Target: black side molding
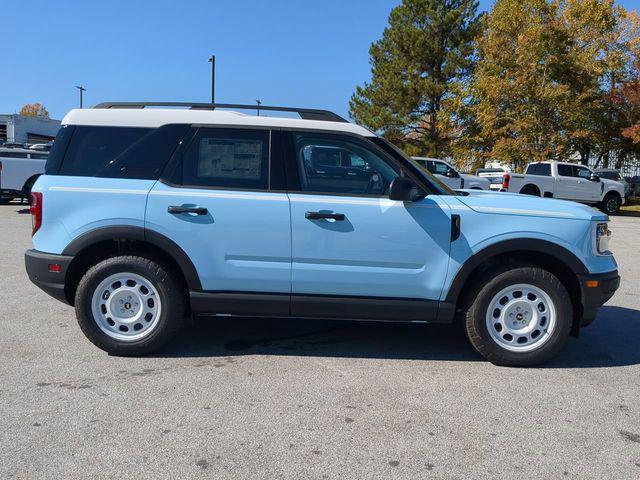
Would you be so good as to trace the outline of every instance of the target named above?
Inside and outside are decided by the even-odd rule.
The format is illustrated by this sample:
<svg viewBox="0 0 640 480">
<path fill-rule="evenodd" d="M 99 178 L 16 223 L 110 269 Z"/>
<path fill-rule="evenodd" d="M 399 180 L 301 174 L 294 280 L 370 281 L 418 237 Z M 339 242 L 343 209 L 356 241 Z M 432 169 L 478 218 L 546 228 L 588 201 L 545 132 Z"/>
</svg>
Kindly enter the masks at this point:
<svg viewBox="0 0 640 480">
<path fill-rule="evenodd" d="M 460 215 L 454 213 L 451 217 L 451 242 L 452 242 L 456 240 L 460 237 L 461 231 L 460 226 L 461 228 L 461 219 Z"/>
</svg>

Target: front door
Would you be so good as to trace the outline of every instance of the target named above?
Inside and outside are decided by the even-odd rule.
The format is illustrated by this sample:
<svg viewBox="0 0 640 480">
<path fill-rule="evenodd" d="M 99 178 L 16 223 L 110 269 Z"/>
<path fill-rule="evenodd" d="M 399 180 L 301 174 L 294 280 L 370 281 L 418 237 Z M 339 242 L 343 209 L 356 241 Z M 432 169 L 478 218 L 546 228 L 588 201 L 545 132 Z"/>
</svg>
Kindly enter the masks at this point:
<svg viewBox="0 0 640 480">
<path fill-rule="evenodd" d="M 601 191 L 601 183 L 592 181 L 590 179 L 592 172 L 587 167 L 575 165 L 574 168 L 575 175 L 577 179 L 576 190 L 576 200 L 588 202 L 593 202 L 599 200 Z"/>
<path fill-rule="evenodd" d="M 401 167 L 366 140 L 346 135 L 301 132 L 291 134 L 290 162 L 295 164 L 300 185 L 289 193 L 291 208 L 292 238 L 292 313 L 305 314 L 297 309 L 296 298 L 310 295 L 337 298 L 375 297 L 383 302 L 387 299 L 402 299 L 431 300 L 436 304 L 442 290 L 448 266 L 451 229 L 450 210 L 444 199 L 434 195 L 413 203 L 388 200 L 388 191 L 391 181 L 401 173 Z M 355 158 L 361 158 L 366 168 L 366 175 L 354 177 L 345 168 L 341 176 L 334 170 L 330 176 L 306 167 L 313 151 L 319 149 L 337 149 L 349 152 Z M 322 298 L 313 306 L 322 310 Z M 342 312 L 342 316 L 348 317 L 354 312 Z M 375 309 L 376 300 L 368 300 Z"/>
<path fill-rule="evenodd" d="M 270 159 L 270 130 L 258 130 L 202 127 L 176 155 L 178 159 L 168 181 L 158 181 L 148 196 L 145 227 L 169 238 L 182 248 L 194 264 L 204 290 L 212 292 L 262 292 L 287 294 L 282 303 L 288 308 L 288 297 L 291 287 L 290 259 L 291 255 L 291 240 L 289 202 L 286 193 L 271 191 L 270 176 L 275 168 Z"/>
</svg>

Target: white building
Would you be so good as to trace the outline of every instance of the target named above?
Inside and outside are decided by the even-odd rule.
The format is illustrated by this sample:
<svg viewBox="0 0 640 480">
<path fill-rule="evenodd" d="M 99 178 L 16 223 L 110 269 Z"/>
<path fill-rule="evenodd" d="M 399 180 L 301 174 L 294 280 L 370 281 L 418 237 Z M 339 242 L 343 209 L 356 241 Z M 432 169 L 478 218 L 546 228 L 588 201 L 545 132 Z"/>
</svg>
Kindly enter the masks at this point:
<svg viewBox="0 0 640 480">
<path fill-rule="evenodd" d="M 8 142 L 27 143 L 46 143 L 54 139 L 57 132 L 60 127 L 60 120 L 48 119 L 38 117 L 24 116 L 17 114 L 0 114 L 0 143 Z"/>
</svg>

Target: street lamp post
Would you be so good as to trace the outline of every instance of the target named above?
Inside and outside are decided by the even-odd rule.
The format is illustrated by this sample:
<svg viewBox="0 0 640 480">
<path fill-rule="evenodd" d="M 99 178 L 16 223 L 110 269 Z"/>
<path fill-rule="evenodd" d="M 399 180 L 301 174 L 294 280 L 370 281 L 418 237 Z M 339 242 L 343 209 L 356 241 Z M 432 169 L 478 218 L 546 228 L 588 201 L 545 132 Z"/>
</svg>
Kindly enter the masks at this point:
<svg viewBox="0 0 640 480">
<path fill-rule="evenodd" d="M 79 91 L 80 103 L 80 107 L 82 110 L 83 106 L 83 92 L 87 90 L 82 86 L 77 86 L 76 87 Z"/>
<path fill-rule="evenodd" d="M 211 103 L 214 104 L 215 102 L 215 57 L 213 54 L 208 60 L 211 64 Z"/>
<path fill-rule="evenodd" d="M 259 99 L 256 99 L 257 109 L 257 116 L 260 116 L 260 106 L 262 103 L 263 102 Z"/>
</svg>

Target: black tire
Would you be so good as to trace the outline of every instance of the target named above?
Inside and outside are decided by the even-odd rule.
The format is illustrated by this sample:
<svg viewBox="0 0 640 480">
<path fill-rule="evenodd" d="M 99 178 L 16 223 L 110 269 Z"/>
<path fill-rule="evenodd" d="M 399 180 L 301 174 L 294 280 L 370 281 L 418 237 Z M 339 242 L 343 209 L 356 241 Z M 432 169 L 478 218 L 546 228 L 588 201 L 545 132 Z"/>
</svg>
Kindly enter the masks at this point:
<svg viewBox="0 0 640 480">
<path fill-rule="evenodd" d="M 467 335 L 474 348 L 489 361 L 499 366 L 530 366 L 545 363 L 559 352 L 569 336 L 572 324 L 572 306 L 569 294 L 563 284 L 552 273 L 537 266 L 513 265 L 502 266 L 477 277 L 468 290 L 467 297 L 462 306 L 462 317 Z M 494 296 L 509 286 L 518 284 L 530 284 L 542 290 L 550 297 L 557 314 L 556 324 L 548 339 L 537 348 L 527 352 L 515 352 L 502 347 L 489 333 L 486 320 L 487 311 Z"/>
<path fill-rule="evenodd" d="M 88 270 L 79 282 L 75 297 L 75 308 L 77 320 L 82 331 L 93 344 L 112 355 L 127 356 L 136 356 L 145 355 L 158 350 L 174 337 L 184 323 L 186 295 L 184 287 L 178 279 L 177 275 L 158 262 L 139 256 L 128 255 L 108 258 L 99 262 Z M 98 325 L 92 311 L 92 299 L 94 291 L 99 287 L 100 283 L 111 275 L 124 272 L 128 272 L 139 275 L 152 284 L 157 291 L 161 306 L 160 313 L 155 321 L 157 323 L 147 336 L 138 340 L 126 341 L 113 338 L 105 333 Z"/>
<path fill-rule="evenodd" d="M 617 194 L 613 193 L 608 193 L 603 200 L 599 206 L 602 211 L 608 215 L 614 215 L 618 213 L 620 209 L 621 203 L 621 199 Z"/>
<path fill-rule="evenodd" d="M 527 185 L 520 190 L 520 194 L 527 195 L 536 196 L 540 197 L 540 190 L 536 187 L 531 185 Z"/>
</svg>

